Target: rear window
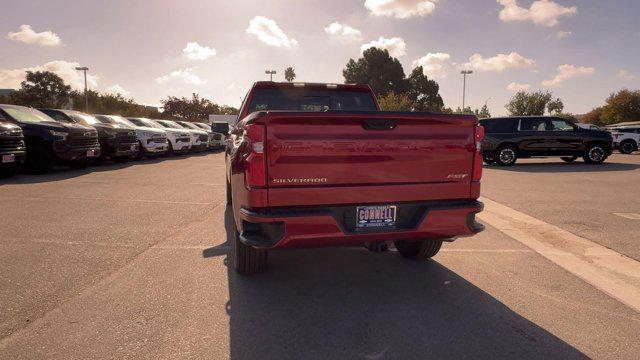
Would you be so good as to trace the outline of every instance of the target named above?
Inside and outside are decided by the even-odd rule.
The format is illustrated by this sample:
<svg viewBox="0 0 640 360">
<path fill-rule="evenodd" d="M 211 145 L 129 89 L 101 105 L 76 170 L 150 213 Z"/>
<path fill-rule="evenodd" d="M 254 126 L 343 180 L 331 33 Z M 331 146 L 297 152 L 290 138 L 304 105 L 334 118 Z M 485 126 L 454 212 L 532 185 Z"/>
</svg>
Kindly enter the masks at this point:
<svg viewBox="0 0 640 360">
<path fill-rule="evenodd" d="M 517 119 L 504 118 L 502 119 L 490 119 L 480 120 L 480 124 L 484 127 L 486 133 L 512 133 L 517 132 Z"/>
<path fill-rule="evenodd" d="M 328 90 L 322 90 L 294 89 L 288 88 L 286 89 L 255 89 L 251 101 L 249 108 L 250 113 L 255 111 L 278 110 L 298 111 L 307 112 L 322 112 L 332 110 L 357 111 L 375 111 L 377 110 L 371 94 L 367 92 Z"/>
</svg>

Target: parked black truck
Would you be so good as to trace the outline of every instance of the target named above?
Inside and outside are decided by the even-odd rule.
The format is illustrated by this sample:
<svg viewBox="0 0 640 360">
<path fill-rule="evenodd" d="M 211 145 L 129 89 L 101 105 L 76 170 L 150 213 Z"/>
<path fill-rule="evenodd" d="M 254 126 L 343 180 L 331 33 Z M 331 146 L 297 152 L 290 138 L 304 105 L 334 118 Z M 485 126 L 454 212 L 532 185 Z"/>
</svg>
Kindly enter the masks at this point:
<svg viewBox="0 0 640 360">
<path fill-rule="evenodd" d="M 566 162 L 572 162 L 581 157 L 588 164 L 602 164 L 612 152 L 613 139 L 611 133 L 604 131 L 581 128 L 575 124 L 559 117 L 531 116 L 523 116 L 519 117 L 512 117 L 481 119 L 480 124 L 485 128 L 485 137 L 482 143 L 482 152 L 485 163 L 496 163 L 502 166 L 512 166 L 518 158 L 543 157 L 559 157 Z"/>
<path fill-rule="evenodd" d="M 138 153 L 138 140 L 135 130 L 116 124 L 110 124 L 99 121 L 91 115 L 81 112 L 73 110 L 53 109 L 38 109 L 58 121 L 68 123 L 75 123 L 93 127 L 97 130 L 99 139 L 100 149 L 100 155 L 96 159 L 96 163 L 102 163 L 108 158 L 118 162 L 132 159 Z"/>
<path fill-rule="evenodd" d="M 26 152 L 23 134 L 21 129 L 16 125 L 6 122 L 1 113 L 0 115 L 0 178 L 9 177 L 15 175 L 24 161 L 26 156 Z"/>
<path fill-rule="evenodd" d="M 97 130 L 80 124 L 70 123 L 62 123 L 35 109 L 21 106 L 0 104 L 0 115 L 8 121 L 20 127 L 24 134 L 26 146 L 26 156 L 25 167 L 32 173 L 43 173 L 49 171 L 57 162 L 74 168 L 83 168 L 89 165 L 100 153 Z"/>
</svg>

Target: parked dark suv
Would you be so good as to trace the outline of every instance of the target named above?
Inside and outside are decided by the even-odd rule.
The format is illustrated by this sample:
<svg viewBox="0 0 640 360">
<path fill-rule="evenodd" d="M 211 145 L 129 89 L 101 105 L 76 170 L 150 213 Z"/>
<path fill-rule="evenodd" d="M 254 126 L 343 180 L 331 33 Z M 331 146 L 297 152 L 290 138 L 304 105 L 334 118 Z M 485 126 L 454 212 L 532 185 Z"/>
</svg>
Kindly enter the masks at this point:
<svg viewBox="0 0 640 360">
<path fill-rule="evenodd" d="M 482 119 L 480 123 L 485 129 L 485 137 L 482 143 L 482 151 L 485 163 L 491 163 L 495 162 L 503 166 L 509 166 L 514 164 L 518 158 L 541 157 L 558 157 L 567 162 L 573 162 L 580 156 L 588 164 L 600 164 L 612 153 L 612 136 L 609 132 L 582 128 L 564 119 L 556 117 L 533 116 L 529 117 L 513 117 Z"/>
<path fill-rule="evenodd" d="M 13 176 L 19 169 L 22 163 L 24 162 L 26 154 L 23 134 L 20 127 L 4 121 L 2 114 L 0 114 L 0 177 L 6 177 Z"/>
<path fill-rule="evenodd" d="M 95 162 L 100 163 L 109 158 L 115 161 L 125 161 L 133 158 L 138 153 L 138 140 L 135 130 L 118 125 L 103 123 L 91 115 L 77 111 L 72 110 L 52 109 L 39 109 L 43 112 L 58 121 L 72 123 L 77 123 L 95 128 L 98 132 L 101 153 Z"/>
<path fill-rule="evenodd" d="M 61 163 L 74 168 L 83 168 L 89 165 L 100 153 L 97 131 L 84 125 L 58 122 L 47 115 L 35 109 L 21 106 L 0 104 L 0 115 L 8 121 L 19 126 L 24 134 L 26 145 L 26 166 L 29 171 L 35 173 L 47 172 L 56 163 Z"/>
</svg>

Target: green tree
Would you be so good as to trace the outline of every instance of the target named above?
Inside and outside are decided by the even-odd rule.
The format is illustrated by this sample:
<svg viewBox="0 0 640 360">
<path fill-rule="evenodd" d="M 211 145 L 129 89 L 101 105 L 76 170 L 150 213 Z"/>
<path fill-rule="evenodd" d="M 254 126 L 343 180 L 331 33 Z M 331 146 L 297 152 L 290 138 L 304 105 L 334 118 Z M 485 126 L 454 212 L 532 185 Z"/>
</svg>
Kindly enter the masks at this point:
<svg viewBox="0 0 640 360">
<path fill-rule="evenodd" d="M 62 108 L 68 103 L 71 87 L 65 84 L 62 78 L 52 72 L 46 71 L 27 71 L 25 81 L 21 81 L 21 88 L 11 94 L 11 102 L 21 105 L 35 107 Z"/>
<path fill-rule="evenodd" d="M 557 115 L 561 114 L 564 109 L 564 105 L 560 98 L 556 98 L 555 100 L 551 100 L 547 105 L 547 110 L 550 114 Z"/>
<path fill-rule="evenodd" d="M 583 122 L 596 125 L 604 125 L 602 121 L 602 115 L 604 108 L 605 107 L 597 107 L 592 110 L 588 113 L 583 116 L 582 119 Z"/>
<path fill-rule="evenodd" d="M 163 118 L 177 118 L 190 121 L 200 121 L 204 119 L 208 119 L 209 114 L 224 114 L 229 115 L 238 114 L 238 109 L 230 106 L 225 105 L 221 106 L 207 99 L 199 97 L 198 94 L 193 93 L 191 99 L 183 97 L 181 98 L 171 96 L 161 102 L 164 108 L 162 115 Z"/>
<path fill-rule="evenodd" d="M 392 58 L 387 50 L 371 47 L 363 52 L 362 57 L 357 60 L 350 59 L 343 71 L 343 75 L 346 83 L 369 84 L 376 95 L 383 96 L 393 91 L 395 94 L 405 93 L 407 89 L 404 71 L 401 64 L 396 58 Z"/>
<path fill-rule="evenodd" d="M 630 91 L 632 90 L 624 89 L 616 93 L 610 95 L 606 100 L 606 104 L 602 110 L 601 119 L 602 124 L 607 125 L 630 121 L 636 121 L 640 120 L 640 90 Z"/>
<path fill-rule="evenodd" d="M 408 95 L 404 93 L 398 94 L 392 91 L 385 95 L 381 96 L 378 100 L 380 106 L 383 111 L 413 111 L 414 103 Z"/>
<path fill-rule="evenodd" d="M 564 108 L 562 101 L 558 98 L 555 100 L 550 92 L 537 91 L 533 92 L 519 91 L 513 96 L 505 107 L 511 116 L 532 116 L 536 115 L 540 116 L 545 114 L 545 109 L 552 113 L 560 114 Z"/>
<path fill-rule="evenodd" d="M 139 117 L 158 118 L 162 114 L 155 108 L 138 104 L 132 99 L 123 97 L 121 94 L 103 94 L 92 90 L 88 90 L 87 95 L 90 112 L 98 114 L 108 114 Z M 72 107 L 77 110 L 84 111 L 85 105 L 84 92 L 76 91 L 71 92 Z"/>
<path fill-rule="evenodd" d="M 414 111 L 441 112 L 444 106 L 444 103 L 439 93 L 439 84 L 433 80 L 430 80 L 424 73 L 422 65 L 418 67 L 414 68 L 407 80 L 408 94 L 409 98 L 413 101 L 414 105 L 413 107 Z"/>
<path fill-rule="evenodd" d="M 484 104 L 480 110 L 481 111 L 477 111 L 476 109 L 476 114 L 478 117 L 479 118 L 490 118 L 491 116 L 491 115 L 488 109 L 487 104 Z"/>
<path fill-rule="evenodd" d="M 286 81 L 291 82 L 296 78 L 296 74 L 294 68 L 292 67 L 287 67 L 284 72 L 284 76 L 286 80 Z"/>
</svg>

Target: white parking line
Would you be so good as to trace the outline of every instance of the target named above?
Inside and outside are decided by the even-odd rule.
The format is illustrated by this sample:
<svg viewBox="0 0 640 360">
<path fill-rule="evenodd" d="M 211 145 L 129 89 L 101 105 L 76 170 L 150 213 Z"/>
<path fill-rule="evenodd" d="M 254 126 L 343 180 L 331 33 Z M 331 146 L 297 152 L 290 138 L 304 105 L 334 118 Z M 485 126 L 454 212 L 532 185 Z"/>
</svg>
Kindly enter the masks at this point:
<svg viewBox="0 0 640 360">
<path fill-rule="evenodd" d="M 636 213 L 612 213 L 615 215 L 625 218 L 633 220 L 640 220 L 640 214 Z"/>
<path fill-rule="evenodd" d="M 634 260 L 600 245 L 555 226 L 547 223 L 486 198 L 482 198 L 486 208 L 478 216 L 482 221 L 520 242 L 556 264 L 637 311 L 640 312 L 640 262 Z"/>
</svg>

